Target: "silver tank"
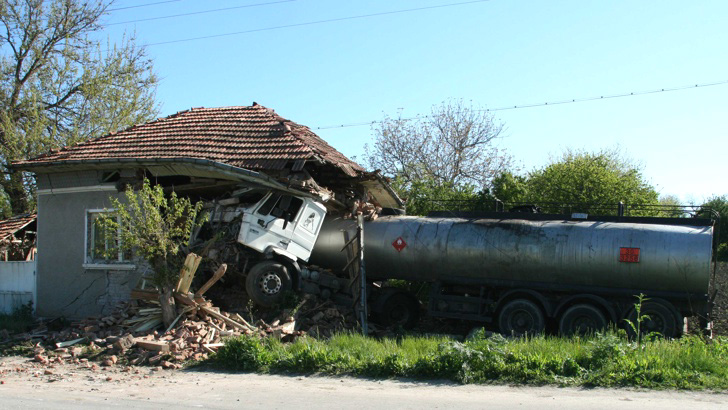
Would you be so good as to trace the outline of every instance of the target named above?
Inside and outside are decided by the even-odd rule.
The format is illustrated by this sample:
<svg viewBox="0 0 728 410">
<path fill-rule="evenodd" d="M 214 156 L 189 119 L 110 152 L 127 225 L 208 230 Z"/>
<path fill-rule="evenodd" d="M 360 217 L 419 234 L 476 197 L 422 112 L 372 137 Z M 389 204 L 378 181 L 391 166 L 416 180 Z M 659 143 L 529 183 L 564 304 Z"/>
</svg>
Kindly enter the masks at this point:
<svg viewBox="0 0 728 410">
<path fill-rule="evenodd" d="M 574 285 L 680 292 L 707 294 L 711 265 L 713 228 L 709 226 L 682 226 L 639 223 L 561 220 L 485 219 L 436 218 L 392 216 L 379 218 L 364 225 L 366 275 L 371 279 L 401 279 L 419 281 L 485 279 L 528 281 Z M 340 270 L 345 264 L 343 230 L 355 230 L 354 221 L 328 217 L 324 223 L 309 263 Z M 639 248 L 639 262 L 620 262 L 620 248 Z"/>
</svg>

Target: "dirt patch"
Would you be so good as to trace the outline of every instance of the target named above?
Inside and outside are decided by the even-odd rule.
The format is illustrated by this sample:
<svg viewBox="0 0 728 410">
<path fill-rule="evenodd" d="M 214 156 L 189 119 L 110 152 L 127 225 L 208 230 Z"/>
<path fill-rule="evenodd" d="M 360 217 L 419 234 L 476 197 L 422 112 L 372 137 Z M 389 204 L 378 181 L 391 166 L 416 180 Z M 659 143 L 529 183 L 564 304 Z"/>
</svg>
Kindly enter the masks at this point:
<svg viewBox="0 0 728 410">
<path fill-rule="evenodd" d="M 715 287 L 718 291 L 715 301 L 715 305 L 713 309 L 714 325 L 714 336 L 728 336 L 728 262 L 719 262 L 716 270 Z"/>
</svg>

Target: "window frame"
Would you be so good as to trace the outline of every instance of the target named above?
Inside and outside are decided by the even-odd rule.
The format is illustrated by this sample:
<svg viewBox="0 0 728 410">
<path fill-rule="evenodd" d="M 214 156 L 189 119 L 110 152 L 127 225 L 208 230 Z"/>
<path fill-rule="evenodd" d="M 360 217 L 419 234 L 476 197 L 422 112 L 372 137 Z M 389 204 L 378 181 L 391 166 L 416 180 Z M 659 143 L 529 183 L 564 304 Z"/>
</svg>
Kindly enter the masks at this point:
<svg viewBox="0 0 728 410">
<path fill-rule="evenodd" d="M 119 270 L 132 270 L 136 269 L 136 264 L 132 263 L 132 259 L 124 259 L 124 251 L 120 248 L 116 259 L 93 260 L 91 253 L 94 244 L 92 243 L 95 237 L 93 225 L 89 226 L 92 221 L 92 215 L 115 213 L 116 209 L 97 209 L 86 209 L 84 214 L 85 218 L 84 223 L 84 245 L 83 268 L 88 269 Z M 121 233 L 119 229 L 117 232 L 117 239 L 120 243 L 120 237 Z"/>
</svg>

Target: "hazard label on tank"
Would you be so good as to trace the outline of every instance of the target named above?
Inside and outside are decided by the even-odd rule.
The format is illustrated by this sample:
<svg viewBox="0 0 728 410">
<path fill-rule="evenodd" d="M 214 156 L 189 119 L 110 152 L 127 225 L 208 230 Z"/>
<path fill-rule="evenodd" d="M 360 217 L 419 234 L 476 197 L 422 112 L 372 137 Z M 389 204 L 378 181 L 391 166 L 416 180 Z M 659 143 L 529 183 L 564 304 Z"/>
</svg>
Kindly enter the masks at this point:
<svg viewBox="0 0 728 410">
<path fill-rule="evenodd" d="M 631 248 L 621 247 L 620 252 L 619 261 L 629 263 L 638 263 L 640 260 L 640 248 Z"/>
<path fill-rule="evenodd" d="M 402 237 L 398 237 L 392 244 L 393 247 L 399 252 L 400 252 L 408 245 Z"/>
</svg>

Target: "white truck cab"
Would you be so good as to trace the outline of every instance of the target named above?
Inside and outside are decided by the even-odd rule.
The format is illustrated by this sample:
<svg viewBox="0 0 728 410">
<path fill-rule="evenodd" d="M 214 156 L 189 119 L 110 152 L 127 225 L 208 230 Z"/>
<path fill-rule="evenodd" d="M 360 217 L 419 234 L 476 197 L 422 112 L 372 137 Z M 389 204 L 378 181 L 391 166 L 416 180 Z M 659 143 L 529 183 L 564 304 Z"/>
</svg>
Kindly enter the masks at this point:
<svg viewBox="0 0 728 410">
<path fill-rule="evenodd" d="M 294 261 L 298 259 L 308 261 L 319 232 L 323 220 L 326 214 L 326 208 L 320 203 L 310 198 L 298 197 L 289 194 L 273 192 L 268 192 L 254 205 L 242 209 L 243 214 L 241 228 L 238 234 L 237 242 L 261 253 L 275 252 Z"/>
</svg>

